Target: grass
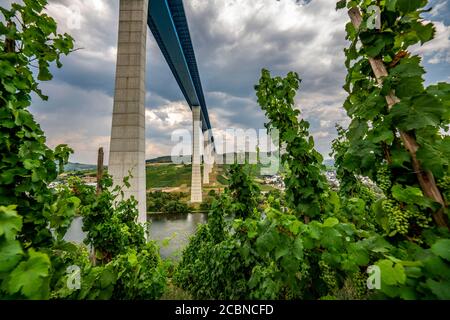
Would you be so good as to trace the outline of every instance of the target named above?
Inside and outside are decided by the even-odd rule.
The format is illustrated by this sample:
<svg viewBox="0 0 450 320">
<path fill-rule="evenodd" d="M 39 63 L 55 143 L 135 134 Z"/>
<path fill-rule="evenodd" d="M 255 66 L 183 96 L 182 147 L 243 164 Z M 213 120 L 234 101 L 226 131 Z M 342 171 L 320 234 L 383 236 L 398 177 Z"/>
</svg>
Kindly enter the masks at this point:
<svg viewBox="0 0 450 320">
<path fill-rule="evenodd" d="M 228 180 L 226 179 L 224 175 L 218 175 L 217 178 L 217 182 L 222 185 L 228 185 Z"/>
<path fill-rule="evenodd" d="M 190 186 L 191 182 L 191 165 L 164 164 L 153 164 L 151 165 L 147 165 L 146 170 L 146 180 L 147 188 L 155 188 L 174 187 L 178 187 L 183 185 Z"/>
<path fill-rule="evenodd" d="M 148 190 L 154 189 L 173 188 L 177 188 L 177 190 L 173 190 L 173 192 L 184 192 L 189 195 L 191 183 L 191 177 L 192 173 L 190 164 L 156 163 L 152 163 L 146 165 L 146 184 Z M 204 193 L 208 193 L 210 189 L 220 190 L 227 186 L 228 184 L 226 172 L 230 165 L 224 165 L 216 164 L 214 171 L 210 176 L 211 185 L 204 185 Z M 97 175 L 95 170 L 84 170 L 82 171 L 65 173 L 65 175 L 76 175 L 88 178 L 88 177 L 93 178 Z M 260 169 L 261 171 L 261 165 L 250 165 L 250 169 L 254 177 L 261 180 Z M 262 185 L 262 190 L 267 191 L 272 189 L 271 187 Z M 186 196 L 184 200 L 188 201 L 190 197 Z"/>
<path fill-rule="evenodd" d="M 147 189 L 158 188 L 169 188 L 182 187 L 189 188 L 191 184 L 191 165 L 182 165 L 161 163 L 159 164 L 149 164 L 146 168 L 146 177 Z M 214 188 L 221 187 L 228 184 L 228 183 L 224 176 L 225 166 L 217 165 L 214 174 L 210 176 L 210 180 L 218 183 Z"/>
<path fill-rule="evenodd" d="M 169 279 L 169 282 L 165 292 L 164 293 L 160 300 L 192 300 L 192 297 L 186 292 L 182 289 L 176 286 L 172 283 L 171 279 Z"/>
</svg>

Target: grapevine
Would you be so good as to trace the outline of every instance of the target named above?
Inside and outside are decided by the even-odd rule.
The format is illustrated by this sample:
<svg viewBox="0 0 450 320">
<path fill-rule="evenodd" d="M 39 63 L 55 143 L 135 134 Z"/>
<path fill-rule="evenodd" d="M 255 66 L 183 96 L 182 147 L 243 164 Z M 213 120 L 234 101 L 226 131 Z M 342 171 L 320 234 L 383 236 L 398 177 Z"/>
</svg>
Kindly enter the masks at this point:
<svg viewBox="0 0 450 320">
<path fill-rule="evenodd" d="M 409 228 L 409 211 L 405 211 L 401 209 L 399 205 L 396 201 L 389 199 L 385 199 L 382 203 L 383 210 L 388 214 L 389 220 L 389 224 L 391 231 L 392 229 L 392 234 L 399 233 L 403 235 L 408 234 Z"/>
<path fill-rule="evenodd" d="M 332 143 L 340 186 L 331 191 L 324 174 L 323 158 L 315 148 L 308 124 L 295 105 L 295 97 L 302 81 L 296 72 L 289 72 L 286 77 L 273 76 L 263 68 L 256 90 L 259 105 L 267 117 L 266 129 L 280 131 L 280 143 L 286 150 L 281 159 L 285 168 L 285 190 L 263 194 L 249 171 L 234 165 L 229 170 L 230 186 L 211 206 L 208 223 L 200 226 L 184 251 L 180 263 L 175 267 L 173 282 L 197 299 L 361 299 L 370 298 L 393 299 L 450 299 L 450 236 L 448 224 L 450 137 L 444 134 L 449 124 L 450 84 L 440 83 L 425 87 L 421 59 L 407 51 L 411 45 L 427 42 L 434 38 L 435 28 L 421 17 L 428 0 L 339 0 L 337 7 L 349 9 L 351 21 L 346 28 L 350 46 L 346 49 L 348 74 L 345 86 L 349 98 L 343 104 L 351 121 L 347 129 L 338 126 L 338 138 Z M 46 0 L 25 0 L 23 5 L 14 4 L 9 10 L 2 8 L 3 19 L 0 26 L 0 299 L 159 299 L 164 292 L 167 280 L 167 265 L 160 258 L 156 244 L 144 238 L 144 226 L 136 224 L 137 208 L 135 199 L 123 199 L 121 187 L 112 188 L 112 179 L 106 175 L 100 182 L 100 193 L 75 178 L 55 190 L 48 186 L 62 170 L 72 151 L 67 145 L 59 146 L 53 150 L 46 146 L 44 133 L 28 110 L 33 92 L 45 100 L 38 83 L 52 79 L 50 64 L 62 67 L 61 58 L 73 50 L 74 42 L 70 36 L 58 34 L 55 21 L 43 12 Z M 86 242 L 96 250 L 90 255 L 87 247 L 64 242 L 64 235 L 76 214 L 84 218 L 83 227 L 87 234 Z M 79 265 L 82 278 L 81 289 L 68 289 L 66 267 Z M 369 27 L 371 5 L 380 6 L 382 27 L 376 29 Z M 381 289 L 367 289 L 368 270 L 381 272 Z M 30 68 L 32 59 L 39 66 L 35 73 Z M 383 194 L 378 189 L 363 181 L 375 181 Z"/>
<path fill-rule="evenodd" d="M 135 222 L 136 204 L 133 200 L 124 201 L 113 191 L 105 190 L 97 196 L 94 189 L 79 183 L 52 189 L 50 185 L 62 171 L 73 150 L 66 145 L 57 146 L 54 150 L 47 146 L 45 134 L 29 110 L 32 95 L 47 101 L 48 97 L 39 88 L 41 82 L 51 80 L 53 76 L 50 71 L 53 65 L 61 69 L 63 57 L 74 50 L 74 40 L 70 35 L 58 33 L 56 21 L 45 12 L 46 0 L 25 0 L 19 4 L 14 2 L 9 9 L 0 6 L 0 121 L 0 299 L 107 299 L 113 297 L 117 299 L 143 298 L 148 299 L 160 297 L 165 286 L 165 271 L 154 243 L 145 244 L 143 227 Z M 84 247 L 64 241 L 64 236 L 76 214 L 82 214 L 90 223 L 85 226 L 93 245 L 99 248 L 103 259 L 88 256 L 88 250 Z M 68 274 L 66 269 L 71 266 L 79 266 L 82 285 L 77 290 L 68 288 Z"/>
<path fill-rule="evenodd" d="M 286 78 L 276 77 L 272 78 L 268 70 L 263 69 L 259 83 L 255 86 L 258 102 L 270 121 L 265 125 L 268 130 L 278 130 L 280 137 L 280 142 L 284 142 L 286 147 L 286 153 L 282 155 L 283 164 L 287 167 L 286 174 L 284 181 L 286 186 L 288 203 L 290 207 L 298 216 L 303 216 L 306 222 L 311 218 L 316 218 L 325 211 L 328 201 L 326 195 L 329 188 L 324 175 L 323 157 L 314 148 L 314 141 L 308 131 L 310 124 L 304 119 L 299 120 L 300 111 L 293 108 L 295 93 L 300 87 L 301 80 L 298 74 L 294 72 L 289 72 Z"/>
<path fill-rule="evenodd" d="M 392 185 L 390 172 L 388 168 L 385 164 L 384 166 L 380 166 L 378 169 L 376 177 L 377 179 L 377 183 L 379 187 L 383 192 L 385 194 L 389 194 L 390 189 Z"/>
<path fill-rule="evenodd" d="M 450 175 L 445 175 L 438 183 L 438 185 L 443 192 L 444 195 L 446 199 L 447 203 L 449 203 L 450 199 Z"/>
<path fill-rule="evenodd" d="M 449 123 L 447 98 L 449 84 L 443 83 L 425 88 L 423 84 L 423 70 L 420 57 L 408 53 L 408 47 L 417 43 L 425 43 L 434 38 L 435 29 L 432 23 L 424 23 L 420 9 L 426 5 L 428 1 L 416 1 L 409 6 L 405 1 L 338 1 L 337 8 L 348 8 L 351 21 L 347 26 L 347 37 L 352 43 L 350 48 L 346 49 L 348 74 L 345 88 L 350 95 L 344 105 L 352 121 L 347 134 L 350 146 L 345 157 L 350 160 L 343 165 L 349 168 L 357 166 L 361 173 L 372 178 L 378 174 L 374 170 L 377 163 L 387 162 L 391 170 L 396 166 L 396 172 L 383 177 L 385 169 L 380 171 L 381 185 L 384 192 L 389 188 L 388 177 L 392 184 L 397 182 L 405 183 L 405 176 L 408 184 L 417 184 L 422 190 L 423 194 L 439 204 L 441 208 L 432 213 L 437 226 L 448 226 L 444 213 L 446 205 L 441 192 L 435 182 L 442 177 L 447 160 L 437 154 L 449 154 L 442 141 L 449 140 L 438 131 Z M 381 25 L 379 29 L 371 27 L 369 21 L 372 17 L 368 10 L 370 6 L 378 6 L 381 12 Z M 424 118 L 429 111 L 436 121 L 424 123 Z M 437 163 L 432 164 L 429 154 L 435 154 Z M 433 110 L 427 109 L 429 105 L 434 105 Z"/>
<path fill-rule="evenodd" d="M 321 279 L 324 281 L 328 288 L 329 292 L 333 292 L 338 287 L 336 274 L 333 270 L 327 263 L 322 260 L 321 259 L 318 264 L 321 271 Z"/>
<path fill-rule="evenodd" d="M 366 297 L 368 293 L 367 282 L 367 275 L 360 272 L 355 273 L 352 278 L 356 291 L 356 294 L 358 299 L 362 299 Z"/>
</svg>

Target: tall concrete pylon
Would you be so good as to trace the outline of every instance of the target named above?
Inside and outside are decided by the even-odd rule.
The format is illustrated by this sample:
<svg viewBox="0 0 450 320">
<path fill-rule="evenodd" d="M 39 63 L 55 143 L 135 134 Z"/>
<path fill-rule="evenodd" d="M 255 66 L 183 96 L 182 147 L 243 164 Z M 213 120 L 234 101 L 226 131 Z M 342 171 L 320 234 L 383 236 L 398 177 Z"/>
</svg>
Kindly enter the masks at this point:
<svg viewBox="0 0 450 320">
<path fill-rule="evenodd" d="M 198 203 L 202 202 L 202 186 L 201 163 L 201 144 L 203 144 L 202 126 L 201 115 L 201 108 L 198 106 L 192 106 L 193 124 L 192 150 L 192 167 L 191 190 L 191 203 Z"/>
<path fill-rule="evenodd" d="M 146 211 L 146 184 L 145 161 L 145 93 L 146 43 L 148 11 L 148 0 L 120 0 L 119 32 L 118 39 L 116 73 L 114 101 L 108 171 L 113 177 L 114 185 L 122 185 L 123 178 L 128 176 L 130 171 L 133 178 L 129 179 L 130 189 L 124 189 L 125 198 L 133 197 L 139 202 L 139 222 L 146 222 L 147 218 Z"/>
</svg>

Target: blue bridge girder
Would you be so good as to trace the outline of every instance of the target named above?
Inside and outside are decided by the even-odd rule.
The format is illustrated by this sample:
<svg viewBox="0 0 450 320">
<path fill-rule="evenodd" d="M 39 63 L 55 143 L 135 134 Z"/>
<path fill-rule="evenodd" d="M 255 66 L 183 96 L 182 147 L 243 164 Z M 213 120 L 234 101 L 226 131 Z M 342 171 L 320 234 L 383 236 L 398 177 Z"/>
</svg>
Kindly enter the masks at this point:
<svg viewBox="0 0 450 320">
<path fill-rule="evenodd" d="M 202 117 L 202 130 L 205 131 L 211 128 L 207 107 L 206 105 L 191 38 L 182 0 L 149 0 L 148 21 L 148 25 L 184 96 L 190 108 L 194 106 L 200 106 Z"/>
</svg>

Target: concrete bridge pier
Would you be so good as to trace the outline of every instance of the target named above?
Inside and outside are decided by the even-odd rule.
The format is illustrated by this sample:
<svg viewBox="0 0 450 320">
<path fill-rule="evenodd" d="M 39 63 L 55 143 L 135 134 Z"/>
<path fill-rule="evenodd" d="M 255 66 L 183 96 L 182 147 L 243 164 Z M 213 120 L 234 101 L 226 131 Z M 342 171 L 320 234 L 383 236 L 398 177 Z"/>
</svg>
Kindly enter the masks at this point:
<svg viewBox="0 0 450 320">
<path fill-rule="evenodd" d="M 192 106 L 193 124 L 193 128 L 192 151 L 192 168 L 191 191 L 191 203 L 202 203 L 202 186 L 201 163 L 201 151 L 200 149 L 203 142 L 201 110 L 200 106 Z"/>
<path fill-rule="evenodd" d="M 120 0 L 120 8 L 118 42 L 116 72 L 114 101 L 108 172 L 113 177 L 114 185 L 123 185 L 123 178 L 129 176 L 129 171 L 133 177 L 129 180 L 130 188 L 124 188 L 125 199 L 132 196 L 138 201 L 139 215 L 138 222 L 146 222 L 146 184 L 145 161 L 145 89 L 146 45 L 148 10 L 148 0 Z"/>
</svg>

